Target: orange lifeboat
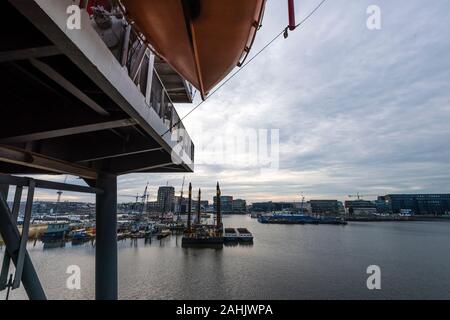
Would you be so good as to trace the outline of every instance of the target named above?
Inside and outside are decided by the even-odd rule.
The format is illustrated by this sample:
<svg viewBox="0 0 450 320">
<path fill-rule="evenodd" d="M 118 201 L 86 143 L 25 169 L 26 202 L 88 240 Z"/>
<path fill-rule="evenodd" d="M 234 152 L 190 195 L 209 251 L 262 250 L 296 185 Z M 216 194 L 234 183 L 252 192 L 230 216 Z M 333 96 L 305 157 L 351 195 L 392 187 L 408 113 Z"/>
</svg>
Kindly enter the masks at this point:
<svg viewBox="0 0 450 320">
<path fill-rule="evenodd" d="M 183 77 L 199 90 L 204 99 L 209 91 L 229 74 L 236 65 L 240 65 L 249 53 L 262 19 L 265 6 L 265 0 L 120 0 L 126 9 L 128 19 L 134 22 L 136 26 L 157 53 Z"/>
</svg>

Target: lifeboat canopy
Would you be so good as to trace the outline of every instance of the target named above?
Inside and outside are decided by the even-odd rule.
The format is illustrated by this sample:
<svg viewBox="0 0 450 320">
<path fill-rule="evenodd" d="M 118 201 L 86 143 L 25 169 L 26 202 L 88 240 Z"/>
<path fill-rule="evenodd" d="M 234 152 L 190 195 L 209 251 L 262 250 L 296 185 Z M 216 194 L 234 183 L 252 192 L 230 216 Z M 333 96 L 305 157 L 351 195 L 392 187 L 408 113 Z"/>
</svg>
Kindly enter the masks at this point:
<svg viewBox="0 0 450 320">
<path fill-rule="evenodd" d="M 129 20 L 133 21 L 138 31 L 142 33 L 155 51 L 159 55 L 176 71 L 200 91 L 203 99 L 207 96 L 208 92 L 231 72 L 235 66 L 240 66 L 249 53 L 262 20 L 265 6 L 265 0 L 122 0 Z"/>
</svg>

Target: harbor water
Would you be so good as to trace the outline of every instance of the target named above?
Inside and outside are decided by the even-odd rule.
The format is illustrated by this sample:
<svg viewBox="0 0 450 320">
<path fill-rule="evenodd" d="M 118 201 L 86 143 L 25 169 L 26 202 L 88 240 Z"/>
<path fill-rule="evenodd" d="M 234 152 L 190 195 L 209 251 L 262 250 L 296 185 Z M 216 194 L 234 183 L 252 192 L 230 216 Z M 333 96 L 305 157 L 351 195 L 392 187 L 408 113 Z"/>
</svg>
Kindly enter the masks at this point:
<svg viewBox="0 0 450 320">
<path fill-rule="evenodd" d="M 130 240 L 119 241 L 119 298 L 124 299 L 382 299 L 450 299 L 450 222 L 351 222 L 345 226 L 323 225 L 289 225 L 261 224 L 247 216 L 234 215 L 223 218 L 225 227 L 246 227 L 254 234 L 253 245 L 226 246 L 222 249 L 181 247 L 181 236 L 174 235 L 147 243 L 141 238 L 136 244 Z M 69 243 L 63 248 L 44 249 L 42 243 L 30 243 L 28 249 L 49 299 L 94 299 L 94 283 L 95 247 L 90 243 L 74 246 Z M 378 265 L 381 270 L 381 290 L 368 290 L 366 283 L 369 276 L 366 272 L 369 265 Z M 70 265 L 79 266 L 81 271 L 81 289 L 67 289 L 66 281 L 71 274 L 65 273 Z M 10 299 L 26 299 L 25 291 L 21 288 L 11 292 Z M 0 298 L 4 299 L 5 295 L 2 291 Z"/>
</svg>

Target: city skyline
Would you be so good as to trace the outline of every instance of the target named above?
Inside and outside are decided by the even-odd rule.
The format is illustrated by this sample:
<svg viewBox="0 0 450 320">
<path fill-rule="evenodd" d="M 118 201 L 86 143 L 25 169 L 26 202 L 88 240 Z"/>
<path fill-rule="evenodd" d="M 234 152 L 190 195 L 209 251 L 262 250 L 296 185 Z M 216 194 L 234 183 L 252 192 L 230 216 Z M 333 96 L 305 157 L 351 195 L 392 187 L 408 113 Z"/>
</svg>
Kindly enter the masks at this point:
<svg viewBox="0 0 450 320">
<path fill-rule="evenodd" d="M 201 137 L 218 138 L 223 133 L 249 129 L 279 130 L 279 169 L 272 172 L 262 172 L 260 166 L 248 166 L 240 164 L 207 164 L 212 152 L 197 149 L 195 174 L 132 174 L 119 178 L 118 194 L 141 194 L 149 181 L 150 199 L 155 199 L 158 186 L 168 184 L 175 186 L 175 195 L 179 195 L 183 176 L 197 188 L 201 187 L 204 199 L 213 199 L 216 181 L 221 183 L 223 194 L 237 195 L 250 203 L 260 201 L 300 201 L 302 192 L 307 199 L 331 199 L 346 200 L 348 194 L 429 193 L 445 193 L 449 183 L 450 161 L 448 121 L 450 117 L 450 93 L 447 89 L 450 62 L 446 57 L 449 47 L 442 30 L 448 28 L 445 16 L 449 9 L 448 1 L 436 1 L 433 6 L 423 6 L 420 0 L 401 4 L 387 1 L 377 1 L 382 17 L 382 30 L 368 30 L 366 26 L 368 1 L 350 3 L 343 1 L 328 2 L 300 29 L 289 34 L 288 40 L 279 39 L 215 95 L 183 121 L 195 144 Z M 257 37 L 253 54 L 261 48 L 287 23 L 285 3 L 279 5 L 269 1 L 263 28 Z M 303 1 L 296 9 L 299 20 L 316 5 L 318 1 Z M 89 201 L 92 197 L 65 192 L 62 199 Z M 40 190 L 35 197 L 44 200 L 56 199 L 56 193 Z M 188 113 L 193 105 L 176 105 L 178 112 L 182 116 Z M 51 180 L 63 181 L 64 177 L 45 176 Z M 71 177 L 67 182 L 79 184 L 84 182 Z M 119 203 L 127 199 L 119 197 Z"/>
</svg>

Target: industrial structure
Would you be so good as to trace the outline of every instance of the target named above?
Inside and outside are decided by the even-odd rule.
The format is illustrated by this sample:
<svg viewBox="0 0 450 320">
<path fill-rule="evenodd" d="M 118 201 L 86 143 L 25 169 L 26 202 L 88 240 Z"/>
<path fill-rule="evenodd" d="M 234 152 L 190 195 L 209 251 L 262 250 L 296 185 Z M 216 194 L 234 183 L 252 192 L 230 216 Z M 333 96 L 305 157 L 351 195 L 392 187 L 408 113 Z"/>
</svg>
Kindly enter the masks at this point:
<svg viewBox="0 0 450 320">
<path fill-rule="evenodd" d="M 46 299 L 45 293 L 26 248 L 34 192 L 36 188 L 96 194 L 96 229 L 95 294 L 97 299 L 118 299 L 117 240 L 117 176 L 130 173 L 175 172 L 191 172 L 194 168 L 194 146 L 175 109 L 174 103 L 191 103 L 193 99 L 194 85 L 204 98 L 212 87 L 247 57 L 262 18 L 264 0 L 245 0 L 245 9 L 236 14 L 225 0 L 196 9 L 195 3 L 183 8 L 182 1 L 153 1 L 21 0 L 2 0 L 0 4 L 0 11 L 5 18 L 0 21 L 2 40 L 0 46 L 0 63 L 3 123 L 0 127 L 0 231 L 6 247 L 0 281 L 0 289 L 15 289 L 22 284 L 30 299 Z M 86 186 L 73 185 L 14 176 L 18 174 L 62 174 L 80 177 L 86 182 Z M 28 191 L 22 234 L 17 227 L 18 209 L 24 188 Z M 10 209 L 7 200 L 10 185 L 15 186 L 14 203 Z M 211 50 L 214 41 L 229 44 L 221 50 Z M 9 275 L 10 263 L 16 264 L 15 276 Z M 210 26 L 221 32 L 210 36 Z M 148 12 L 155 20 L 145 20 Z M 145 13 L 139 6 L 157 4 L 145 7 Z M 220 68 L 211 68 L 217 61 Z M 179 37 L 183 42 L 172 41 Z M 178 49 L 170 51 L 171 45 Z M 235 5 L 244 3 L 233 1 Z"/>
</svg>

